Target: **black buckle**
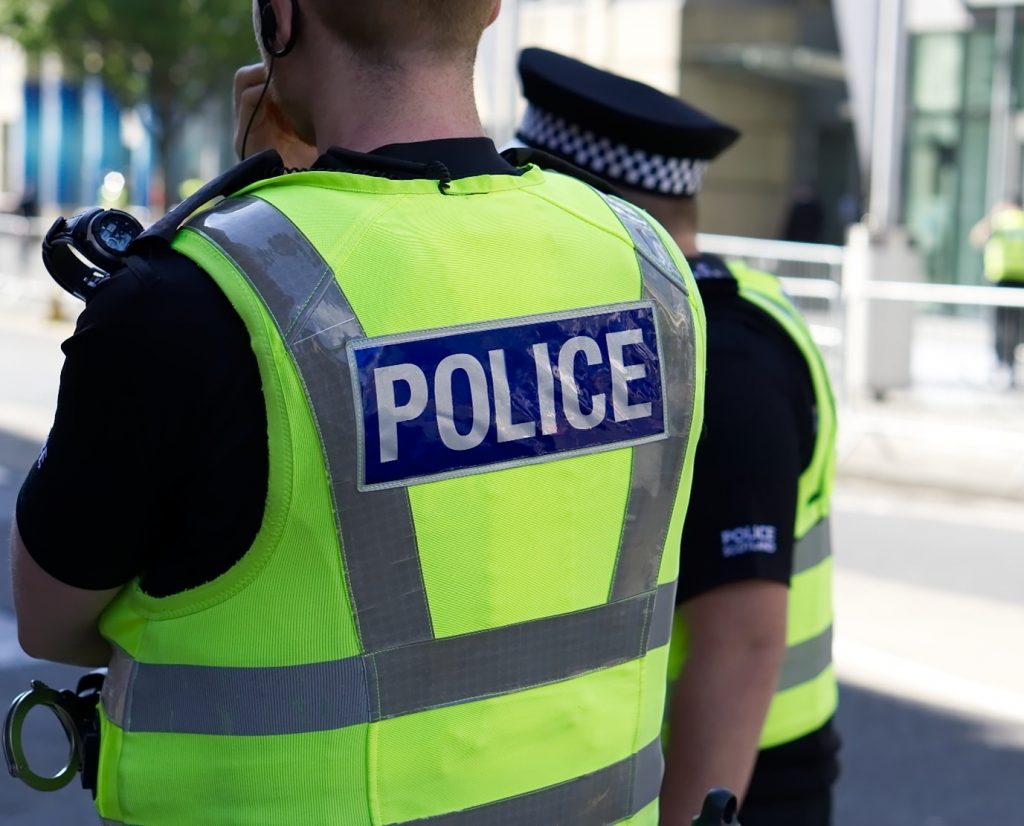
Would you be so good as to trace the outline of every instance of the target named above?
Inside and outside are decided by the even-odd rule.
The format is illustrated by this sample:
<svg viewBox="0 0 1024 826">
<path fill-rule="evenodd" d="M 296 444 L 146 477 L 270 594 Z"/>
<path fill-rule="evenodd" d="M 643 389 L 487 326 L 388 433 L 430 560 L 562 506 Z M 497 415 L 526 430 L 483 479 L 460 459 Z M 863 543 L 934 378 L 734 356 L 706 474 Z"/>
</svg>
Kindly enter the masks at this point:
<svg viewBox="0 0 1024 826">
<path fill-rule="evenodd" d="M 737 816 L 738 808 L 738 801 L 732 793 L 725 789 L 716 788 L 711 790 L 707 795 L 700 815 L 692 821 L 693 826 L 740 826 Z"/>
</svg>

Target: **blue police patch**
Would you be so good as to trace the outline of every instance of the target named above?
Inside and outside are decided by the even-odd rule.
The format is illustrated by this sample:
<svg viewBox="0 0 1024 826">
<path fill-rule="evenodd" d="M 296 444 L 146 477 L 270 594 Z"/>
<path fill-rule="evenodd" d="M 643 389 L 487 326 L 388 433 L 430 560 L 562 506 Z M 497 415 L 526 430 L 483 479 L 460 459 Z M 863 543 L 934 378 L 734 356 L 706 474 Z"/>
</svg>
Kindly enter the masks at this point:
<svg viewBox="0 0 1024 826">
<path fill-rule="evenodd" d="M 666 437 L 663 380 L 654 306 L 650 301 L 593 310 L 541 316 L 428 332 L 353 341 L 348 346 L 360 435 L 360 490 L 401 486 L 633 445 Z"/>
</svg>

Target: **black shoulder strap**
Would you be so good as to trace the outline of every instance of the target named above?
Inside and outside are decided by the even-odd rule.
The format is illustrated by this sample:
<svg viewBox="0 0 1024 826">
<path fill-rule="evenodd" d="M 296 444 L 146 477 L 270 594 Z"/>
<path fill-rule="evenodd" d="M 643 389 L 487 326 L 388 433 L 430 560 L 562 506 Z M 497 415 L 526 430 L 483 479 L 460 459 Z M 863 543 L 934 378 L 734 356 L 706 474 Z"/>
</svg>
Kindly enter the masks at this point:
<svg viewBox="0 0 1024 826">
<path fill-rule="evenodd" d="M 601 178 L 563 159 L 538 149 L 525 147 L 511 147 L 503 151 L 500 156 L 517 167 L 533 164 L 541 168 L 573 177 L 587 184 L 600 192 L 622 198 L 621 194 L 610 184 Z"/>
<path fill-rule="evenodd" d="M 136 239 L 128 249 L 128 255 L 144 255 L 155 247 L 169 245 L 181 225 L 195 212 L 215 199 L 231 195 L 256 182 L 282 174 L 285 170 L 280 155 L 274 150 L 268 150 L 252 156 L 236 165 L 221 175 L 206 184 L 152 225 Z"/>
</svg>

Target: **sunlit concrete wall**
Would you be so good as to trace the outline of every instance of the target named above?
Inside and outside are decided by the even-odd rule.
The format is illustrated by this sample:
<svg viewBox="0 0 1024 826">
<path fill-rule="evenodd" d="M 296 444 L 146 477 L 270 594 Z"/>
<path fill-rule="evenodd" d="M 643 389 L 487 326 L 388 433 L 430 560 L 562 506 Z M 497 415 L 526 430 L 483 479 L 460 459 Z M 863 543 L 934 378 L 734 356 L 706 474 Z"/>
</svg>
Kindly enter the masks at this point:
<svg viewBox="0 0 1024 826">
<path fill-rule="evenodd" d="M 593 64 L 641 80 L 672 94 L 678 92 L 683 3 L 678 0 L 549 0 L 524 0 L 520 4 L 519 39 L 521 46 L 540 46 L 568 54 Z"/>
<path fill-rule="evenodd" d="M 23 140 L 21 127 L 24 105 L 25 58 L 22 52 L 13 42 L 5 38 L 0 38 L 0 208 L 13 206 L 23 186 L 23 150 L 21 145 Z"/>
<path fill-rule="evenodd" d="M 800 97 L 795 87 L 758 76 L 756 72 L 708 65 L 694 58 L 718 46 L 741 44 L 800 44 L 802 35 L 799 4 L 694 2 L 687 3 L 683 29 L 681 93 L 686 101 L 733 125 L 743 133 L 743 137 L 710 168 L 701 200 L 701 225 L 708 232 L 759 237 L 777 237 L 786 215 L 796 175 L 795 162 L 799 127 Z"/>
</svg>

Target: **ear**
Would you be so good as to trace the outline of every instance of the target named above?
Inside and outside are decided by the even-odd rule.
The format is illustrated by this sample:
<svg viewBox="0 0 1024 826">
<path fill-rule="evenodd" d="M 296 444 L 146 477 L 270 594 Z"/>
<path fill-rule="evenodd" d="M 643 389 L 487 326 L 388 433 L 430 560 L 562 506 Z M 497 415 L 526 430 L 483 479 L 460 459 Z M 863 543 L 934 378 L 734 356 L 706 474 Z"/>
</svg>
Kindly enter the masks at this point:
<svg viewBox="0 0 1024 826">
<path fill-rule="evenodd" d="M 293 0 L 271 0 L 271 5 L 275 13 L 277 24 L 275 43 L 276 48 L 282 48 L 291 41 L 296 24 L 294 17 L 295 7 Z"/>
<path fill-rule="evenodd" d="M 486 25 L 488 27 L 494 23 L 499 15 L 501 10 L 501 0 L 495 0 L 495 2 Z"/>
</svg>

